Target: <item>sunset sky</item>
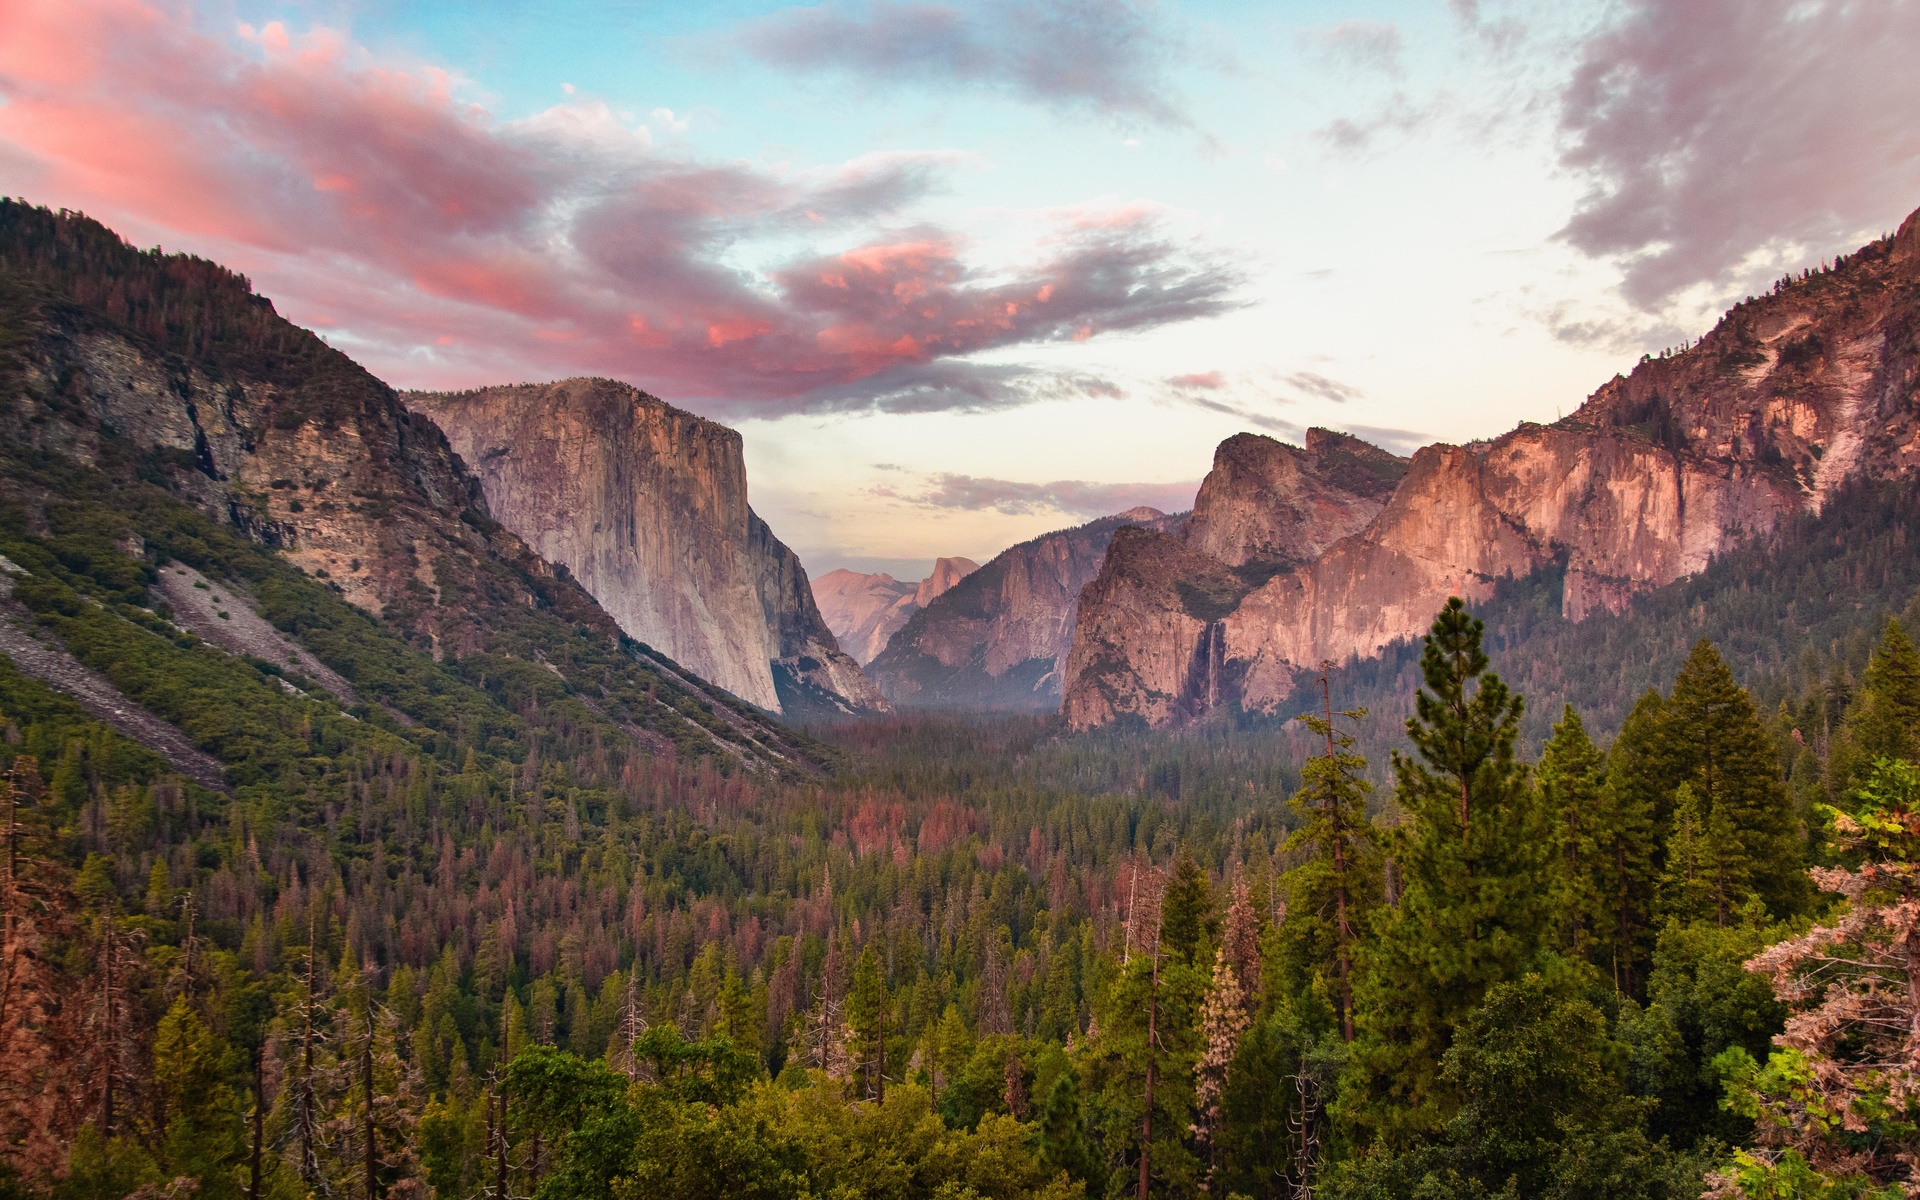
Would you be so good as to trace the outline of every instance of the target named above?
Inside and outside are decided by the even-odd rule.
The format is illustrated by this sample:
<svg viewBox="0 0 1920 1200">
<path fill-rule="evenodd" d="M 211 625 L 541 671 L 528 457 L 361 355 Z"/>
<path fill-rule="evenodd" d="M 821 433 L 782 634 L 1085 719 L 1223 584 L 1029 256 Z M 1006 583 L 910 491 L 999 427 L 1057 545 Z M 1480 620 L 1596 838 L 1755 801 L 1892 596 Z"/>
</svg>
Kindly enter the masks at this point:
<svg viewBox="0 0 1920 1200">
<path fill-rule="evenodd" d="M 1637 0 L 1625 3 L 1130 3 L 1120 0 L 935 3 L 307 3 L 0 0 L 0 193 L 89 212 L 137 242 L 215 257 L 397 387 L 446 387 L 596 374 L 619 378 L 743 431 L 755 506 L 816 574 L 841 565 L 917 577 L 939 553 L 985 559 L 1012 542 L 1138 503 L 1184 508 L 1221 437 L 1248 429 L 1295 441 L 1309 424 L 1343 428 L 1400 451 L 1553 419 L 1644 353 L 1699 335 L 1733 299 L 1893 228 L 1920 200 L 1920 0 Z"/>
</svg>

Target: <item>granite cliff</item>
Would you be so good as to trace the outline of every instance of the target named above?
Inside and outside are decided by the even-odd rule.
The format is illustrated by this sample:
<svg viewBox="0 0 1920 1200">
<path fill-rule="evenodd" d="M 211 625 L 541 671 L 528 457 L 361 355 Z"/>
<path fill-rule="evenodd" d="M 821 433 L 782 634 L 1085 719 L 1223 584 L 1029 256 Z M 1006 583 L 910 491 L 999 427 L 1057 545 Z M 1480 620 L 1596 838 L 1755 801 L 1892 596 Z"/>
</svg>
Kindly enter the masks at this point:
<svg viewBox="0 0 1920 1200">
<path fill-rule="evenodd" d="M 838 568 L 813 581 L 812 592 L 824 620 L 848 654 L 863 666 L 872 661 L 910 617 L 980 567 L 976 563 L 961 557 L 939 557 L 931 573 L 916 584 L 895 579 L 887 573 L 864 574 Z"/>
<path fill-rule="evenodd" d="M 1176 528 L 1184 518 L 1141 507 L 1070 529 L 1053 532 L 1010 548 L 914 613 L 867 667 L 880 691 L 897 704 L 931 708 L 965 708 L 1050 712 L 1059 706 L 1062 666 L 1072 642 L 1081 589 L 1096 576 L 1116 531 L 1134 527 L 1159 530 Z"/>
<path fill-rule="evenodd" d="M 135 531 L 141 519 L 164 520 L 133 505 L 182 501 L 304 572 L 419 650 L 483 688 L 532 673 L 574 704 L 578 725 L 599 724 L 603 738 L 657 753 L 715 754 L 752 765 L 809 766 L 821 748 L 632 642 L 592 596 L 488 514 L 480 488 L 431 419 L 409 411 L 393 390 L 311 333 L 287 322 L 242 278 L 201 259 L 136 250 L 88 218 L 0 200 L 0 504 L 30 534 L 59 528 L 65 504 L 114 502 L 126 507 L 126 534 L 110 552 L 151 567 L 157 556 Z M 89 711 L 142 741 L 149 722 L 124 697 L 105 696 Z M 242 578 L 208 580 L 233 602 L 218 623 L 262 605 Z M 320 664 L 296 645 L 291 654 L 315 680 L 350 671 L 344 659 Z M 379 696 L 376 704 L 399 714 L 419 697 Z M 18 607 L 0 613 L 0 622 L 32 633 Z M 360 700 L 334 678 L 327 686 L 346 705 Z M 176 558 L 193 542 L 168 524 Z M 263 649 L 209 642 L 259 659 Z M 42 677 L 66 691 L 53 666 Z"/>
<path fill-rule="evenodd" d="M 1116 540 L 1103 570 L 1081 598 L 1079 630 L 1067 666 L 1063 712 L 1077 729 L 1134 716 L 1158 727 L 1191 721 L 1222 705 L 1269 712 L 1292 693 L 1301 673 L 1321 663 L 1365 658 L 1422 630 L 1448 595 L 1484 600 L 1498 581 L 1563 569 L 1562 615 L 1575 622 L 1595 611 L 1617 611 L 1636 594 L 1699 572 L 1717 555 L 1768 533 L 1789 514 L 1818 510 L 1849 477 L 1909 477 L 1920 463 L 1920 212 L 1893 236 L 1736 306 L 1697 344 L 1643 363 L 1602 386 L 1574 414 L 1550 426 L 1527 424 L 1487 443 L 1423 447 L 1393 487 L 1373 490 L 1351 470 L 1307 469 L 1315 449 L 1250 458 L 1245 434 L 1224 443 L 1177 548 L 1136 532 Z"/>
<path fill-rule="evenodd" d="M 739 433 L 674 407 L 627 385 L 604 379 L 572 379 L 550 384 L 493 387 L 457 393 L 407 393 L 406 402 L 439 426 L 477 478 L 490 514 L 548 560 L 564 567 L 632 637 L 755 706 L 797 717 L 875 712 L 887 707 L 822 619 L 801 563 L 750 508 Z"/>
</svg>

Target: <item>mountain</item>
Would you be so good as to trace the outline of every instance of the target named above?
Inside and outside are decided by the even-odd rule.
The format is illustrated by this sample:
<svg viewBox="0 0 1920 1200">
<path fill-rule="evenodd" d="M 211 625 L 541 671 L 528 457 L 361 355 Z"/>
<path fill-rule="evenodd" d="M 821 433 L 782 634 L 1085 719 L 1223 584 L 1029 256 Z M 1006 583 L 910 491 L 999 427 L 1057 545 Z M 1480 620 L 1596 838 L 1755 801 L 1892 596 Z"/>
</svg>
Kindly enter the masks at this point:
<svg viewBox="0 0 1920 1200">
<path fill-rule="evenodd" d="M 434 421 L 478 479 L 490 513 L 548 560 L 565 567 L 630 636 L 667 654 L 695 674 L 766 710 L 794 716 L 871 714 L 887 707 L 820 617 L 802 564 L 749 507 L 740 434 L 614 380 L 571 379 L 549 384 L 494 387 L 455 393 L 407 393 L 404 401 Z"/>
<path fill-rule="evenodd" d="M 1136 716 L 1155 726 L 1185 723 L 1223 704 L 1258 713 L 1275 711 L 1316 664 L 1369 658 L 1422 630 L 1448 595 L 1486 600 L 1500 582 L 1557 572 L 1560 614 L 1568 620 L 1624 609 L 1637 594 L 1700 572 L 1713 560 L 1803 512 L 1819 512 L 1850 478 L 1908 478 L 1920 462 L 1920 343 L 1920 212 L 1895 235 L 1738 305 L 1698 344 L 1642 364 L 1601 387 L 1572 415 L 1550 426 L 1526 424 L 1490 442 L 1422 448 L 1389 493 L 1364 494 L 1365 480 L 1300 465 L 1314 453 L 1284 455 L 1299 473 L 1250 471 L 1228 441 L 1202 489 L 1178 550 L 1135 532 L 1117 540 L 1100 575 L 1082 597 L 1080 625 L 1068 666 L 1063 711 L 1076 729 Z M 1377 496 L 1384 501 L 1359 527 L 1345 530 Z"/>
<path fill-rule="evenodd" d="M 201 259 L 134 250 L 98 223 L 9 201 L 0 207 L 0 552 L 18 566 L 0 624 L 11 628 L 13 666 L 81 699 L 98 718 L 158 750 L 185 774 L 211 782 L 255 750 L 216 742 L 169 687 L 203 668 L 248 692 L 265 672 L 305 696 L 330 696 L 333 708 L 473 746 L 485 761 L 524 758 L 551 720 L 598 738 L 612 755 L 673 753 L 781 770 L 811 770 L 827 752 L 629 637 L 588 593 L 489 515 L 481 490 L 432 421 L 407 409 L 392 390 L 313 334 L 289 324 L 242 278 Z M 225 599 L 201 622 L 181 603 L 169 562 Z M 189 771 L 173 740 L 217 761 L 213 773 Z M 173 662 L 175 637 L 190 641 L 197 666 Z"/>
<path fill-rule="evenodd" d="M 1097 574 L 1116 531 L 1132 527 L 1162 530 L 1177 527 L 1185 515 L 1168 516 L 1150 508 L 1141 507 L 1070 529 L 1053 532 L 1008 549 L 912 615 L 866 668 L 880 690 L 896 704 L 927 708 L 969 708 L 1017 711 L 1052 711 L 1060 704 L 1060 668 L 1072 643 L 1080 590 Z"/>
<path fill-rule="evenodd" d="M 899 581 L 886 573 L 863 574 L 844 569 L 833 570 L 813 582 L 813 594 L 825 621 L 843 647 L 863 667 L 885 648 L 889 639 L 910 617 L 980 567 L 969 559 L 955 557 L 938 558 L 931 574 L 916 584 Z"/>
</svg>

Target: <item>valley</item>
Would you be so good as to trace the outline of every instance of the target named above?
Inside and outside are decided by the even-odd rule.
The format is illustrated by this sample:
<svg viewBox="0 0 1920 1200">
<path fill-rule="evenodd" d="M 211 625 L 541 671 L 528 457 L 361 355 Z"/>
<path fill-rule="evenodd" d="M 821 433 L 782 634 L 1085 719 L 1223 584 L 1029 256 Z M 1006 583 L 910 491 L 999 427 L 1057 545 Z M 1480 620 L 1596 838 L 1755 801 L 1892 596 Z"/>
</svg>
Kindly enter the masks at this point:
<svg viewBox="0 0 1920 1200">
<path fill-rule="evenodd" d="M 214 262 L 135 248 L 97 221 L 9 200 L 0 204 L 0 708 L 8 829 L 0 998 L 0 1193 L 68 1200 L 381 1197 L 1163 1197 L 1696 1196 L 1745 1170 L 1899 1185 L 1913 1135 L 1884 1088 L 1834 1066 L 1868 1046 L 1885 1072 L 1908 1072 L 1908 1035 L 1857 1014 L 1920 1004 L 1893 969 L 1920 772 L 1920 559 L 1920 221 L 1738 306 L 1697 342 L 1605 383 L 1571 417 L 1401 456 L 1333 428 L 1221 441 L 1189 513 L 1135 506 L 973 559 L 939 556 L 923 580 L 808 567 L 752 507 L 740 433 L 624 383 L 597 377 L 440 392 L 396 391 Z M 1831 1100 L 1875 1128 L 1872 1145 L 1806 1118 Z"/>
</svg>

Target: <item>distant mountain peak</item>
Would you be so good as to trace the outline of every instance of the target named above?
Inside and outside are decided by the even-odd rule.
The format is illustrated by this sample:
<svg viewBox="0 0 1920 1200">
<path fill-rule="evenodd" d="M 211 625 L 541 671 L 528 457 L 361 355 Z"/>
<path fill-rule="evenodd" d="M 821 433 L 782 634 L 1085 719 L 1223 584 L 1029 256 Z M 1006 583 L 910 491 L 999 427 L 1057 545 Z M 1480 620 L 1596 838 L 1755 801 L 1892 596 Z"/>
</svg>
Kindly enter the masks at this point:
<svg viewBox="0 0 1920 1200">
<path fill-rule="evenodd" d="M 1372 657 L 1397 639 L 1417 636 L 1449 595 L 1485 600 L 1499 580 L 1563 570 L 1562 615 L 1576 621 L 1597 610 L 1618 610 L 1643 591 L 1700 572 L 1712 558 L 1804 511 L 1818 511 L 1852 477 L 1910 477 L 1920 470 L 1920 368 L 1920 216 L 1918 211 L 1894 235 L 1741 302 L 1695 344 L 1644 359 L 1631 374 L 1604 383 L 1576 413 L 1550 426 L 1526 423 L 1499 437 L 1458 446 L 1430 445 L 1405 459 L 1336 430 L 1309 429 L 1304 450 L 1249 432 L 1223 440 L 1180 534 L 1119 538 L 1083 598 L 1063 696 L 1068 721 L 1080 729 L 1135 715 L 1154 725 L 1181 724 L 1222 706 L 1270 712 L 1317 663 Z"/>
</svg>

